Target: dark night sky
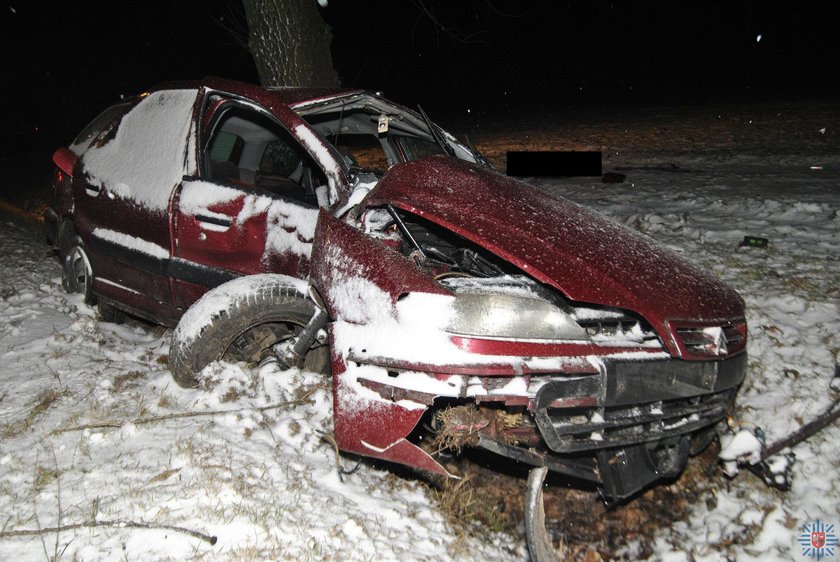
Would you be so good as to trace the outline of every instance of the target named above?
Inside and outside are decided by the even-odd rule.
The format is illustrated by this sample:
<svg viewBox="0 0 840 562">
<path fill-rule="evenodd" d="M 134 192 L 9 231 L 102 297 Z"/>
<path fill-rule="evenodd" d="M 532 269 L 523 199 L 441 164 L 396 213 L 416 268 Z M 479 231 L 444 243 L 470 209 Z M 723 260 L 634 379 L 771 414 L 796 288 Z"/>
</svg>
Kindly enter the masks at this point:
<svg viewBox="0 0 840 562">
<path fill-rule="evenodd" d="M 840 49 L 836 31 L 840 13 L 837 3 L 809 2 L 782 3 L 736 1 L 720 2 L 563 1 L 463 0 L 332 0 L 322 13 L 333 29 L 333 61 L 345 86 L 374 88 L 407 105 L 421 104 L 440 120 L 464 118 L 479 122 L 505 111 L 539 111 L 582 105 L 619 104 L 631 110 L 638 104 L 703 101 L 730 98 L 742 100 L 784 97 L 837 96 Z M 113 2 L 9 0 L 0 5 L 0 39 L 3 43 L 3 153 L 48 150 L 66 143 L 99 111 L 123 95 L 134 94 L 157 82 L 214 75 L 250 81 L 258 80 L 250 56 L 217 22 L 235 23 L 239 0 Z M 446 31 L 421 10 L 426 7 Z"/>
</svg>

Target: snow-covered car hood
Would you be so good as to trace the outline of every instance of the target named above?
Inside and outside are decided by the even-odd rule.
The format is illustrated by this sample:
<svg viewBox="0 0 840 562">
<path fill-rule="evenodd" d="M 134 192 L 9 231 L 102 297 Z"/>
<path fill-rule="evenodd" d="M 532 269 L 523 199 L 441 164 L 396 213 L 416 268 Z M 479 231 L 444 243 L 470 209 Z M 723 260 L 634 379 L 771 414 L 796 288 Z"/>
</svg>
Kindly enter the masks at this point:
<svg viewBox="0 0 840 562">
<path fill-rule="evenodd" d="M 550 195 L 535 187 L 469 163 L 440 155 L 393 166 L 367 198 L 366 206 L 390 205 L 421 216 L 442 226 L 485 248 L 522 269 L 536 279 L 554 287 L 573 300 L 629 309 L 643 316 L 661 334 L 668 334 L 667 322 L 675 320 L 711 322 L 723 322 L 743 318 L 745 304 L 737 293 L 714 276 L 688 262 L 652 239 L 570 201 Z"/>
</svg>

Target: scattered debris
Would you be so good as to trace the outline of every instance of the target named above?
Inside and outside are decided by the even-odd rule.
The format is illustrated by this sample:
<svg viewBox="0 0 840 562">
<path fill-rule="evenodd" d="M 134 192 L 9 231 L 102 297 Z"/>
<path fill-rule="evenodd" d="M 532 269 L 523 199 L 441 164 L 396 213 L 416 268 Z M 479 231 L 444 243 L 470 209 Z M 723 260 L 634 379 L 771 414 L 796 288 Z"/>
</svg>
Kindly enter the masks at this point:
<svg viewBox="0 0 840 562">
<path fill-rule="evenodd" d="M 192 412 L 181 412 L 164 415 L 136 418 L 129 420 L 112 420 L 94 423 L 81 424 L 76 426 L 55 428 L 49 435 L 56 435 L 69 432 L 83 431 L 94 429 L 119 429 L 127 425 L 140 425 L 156 423 L 176 419 L 228 415 L 234 413 L 253 411 L 263 412 L 276 409 L 312 403 L 307 395 L 300 399 L 286 401 L 266 406 L 246 408 L 238 408 Z M 317 390 L 321 387 L 313 387 L 312 392 Z"/>
<path fill-rule="evenodd" d="M 602 177 L 602 183 L 611 183 L 609 184 L 618 183 L 622 183 L 626 179 L 626 175 L 621 173 L 613 172 L 605 172 Z"/>
<path fill-rule="evenodd" d="M 802 442 L 840 418 L 840 398 L 837 398 L 822 414 L 793 432 L 767 446 L 765 433 L 758 427 L 750 429 L 743 428 L 733 433 L 726 433 L 721 436 L 722 449 L 719 456 L 724 465 L 724 472 L 730 477 L 737 475 L 740 467 L 745 467 L 762 478 L 767 485 L 786 491 L 791 488 L 792 470 L 795 454 L 788 449 Z M 832 387 L 838 378 L 836 375 L 831 383 Z"/>
<path fill-rule="evenodd" d="M 769 243 L 769 239 L 760 237 L 750 236 L 747 235 L 739 245 L 740 248 L 747 247 L 766 248 Z"/>
<path fill-rule="evenodd" d="M 111 520 L 109 521 L 93 519 L 88 521 L 57 526 L 35 529 L 20 529 L 0 531 L 0 538 L 32 536 L 64 532 L 70 530 L 85 528 L 103 527 L 124 528 L 158 529 L 172 531 L 185 534 L 202 540 L 212 545 L 216 545 L 218 537 L 209 535 L 183 527 L 170 525 L 158 524 L 152 524 L 140 522 L 123 520 Z"/>
<path fill-rule="evenodd" d="M 458 455 L 464 447 L 474 447 L 478 445 L 479 437 L 478 433 L 482 431 L 507 444 L 516 444 L 517 438 L 507 431 L 522 425 L 522 414 L 514 413 L 499 409 L 483 408 L 476 407 L 473 403 L 461 406 L 451 407 L 437 412 L 435 416 L 435 425 L 436 433 L 433 445 L 438 450 L 450 449 Z"/>
</svg>

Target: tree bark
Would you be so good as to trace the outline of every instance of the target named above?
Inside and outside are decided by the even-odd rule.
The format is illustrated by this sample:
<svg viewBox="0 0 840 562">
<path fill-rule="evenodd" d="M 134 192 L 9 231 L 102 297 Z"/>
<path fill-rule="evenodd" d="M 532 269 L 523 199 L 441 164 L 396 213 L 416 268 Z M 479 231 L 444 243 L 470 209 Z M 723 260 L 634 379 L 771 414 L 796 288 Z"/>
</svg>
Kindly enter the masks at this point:
<svg viewBox="0 0 840 562">
<path fill-rule="evenodd" d="M 316 0 L 243 0 L 249 30 L 248 47 L 255 61 L 261 84 L 265 86 L 287 86 L 334 87 L 339 85 L 338 77 L 333 67 L 330 51 L 331 33 L 329 27 L 318 12 Z"/>
</svg>

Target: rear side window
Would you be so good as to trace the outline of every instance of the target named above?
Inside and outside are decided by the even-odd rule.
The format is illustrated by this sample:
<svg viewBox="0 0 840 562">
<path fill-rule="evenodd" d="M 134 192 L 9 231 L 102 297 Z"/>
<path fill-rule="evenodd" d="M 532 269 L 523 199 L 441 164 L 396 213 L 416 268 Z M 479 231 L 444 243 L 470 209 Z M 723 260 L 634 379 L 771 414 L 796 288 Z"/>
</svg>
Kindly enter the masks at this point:
<svg viewBox="0 0 840 562">
<path fill-rule="evenodd" d="M 193 111 L 198 91 L 194 89 L 157 90 L 146 96 L 121 118 L 117 122 L 119 127 L 107 128 L 99 134 L 81 158 L 90 184 L 106 188 L 108 195 L 132 200 L 141 207 L 152 211 L 165 213 L 173 190 L 181 181 L 184 175 L 196 167 L 188 147 L 193 138 L 191 132 Z"/>
<path fill-rule="evenodd" d="M 90 146 L 95 139 L 106 129 L 114 125 L 128 110 L 131 106 L 131 103 L 121 103 L 108 108 L 91 121 L 73 141 L 69 148 L 77 155 L 83 154 Z"/>
</svg>

